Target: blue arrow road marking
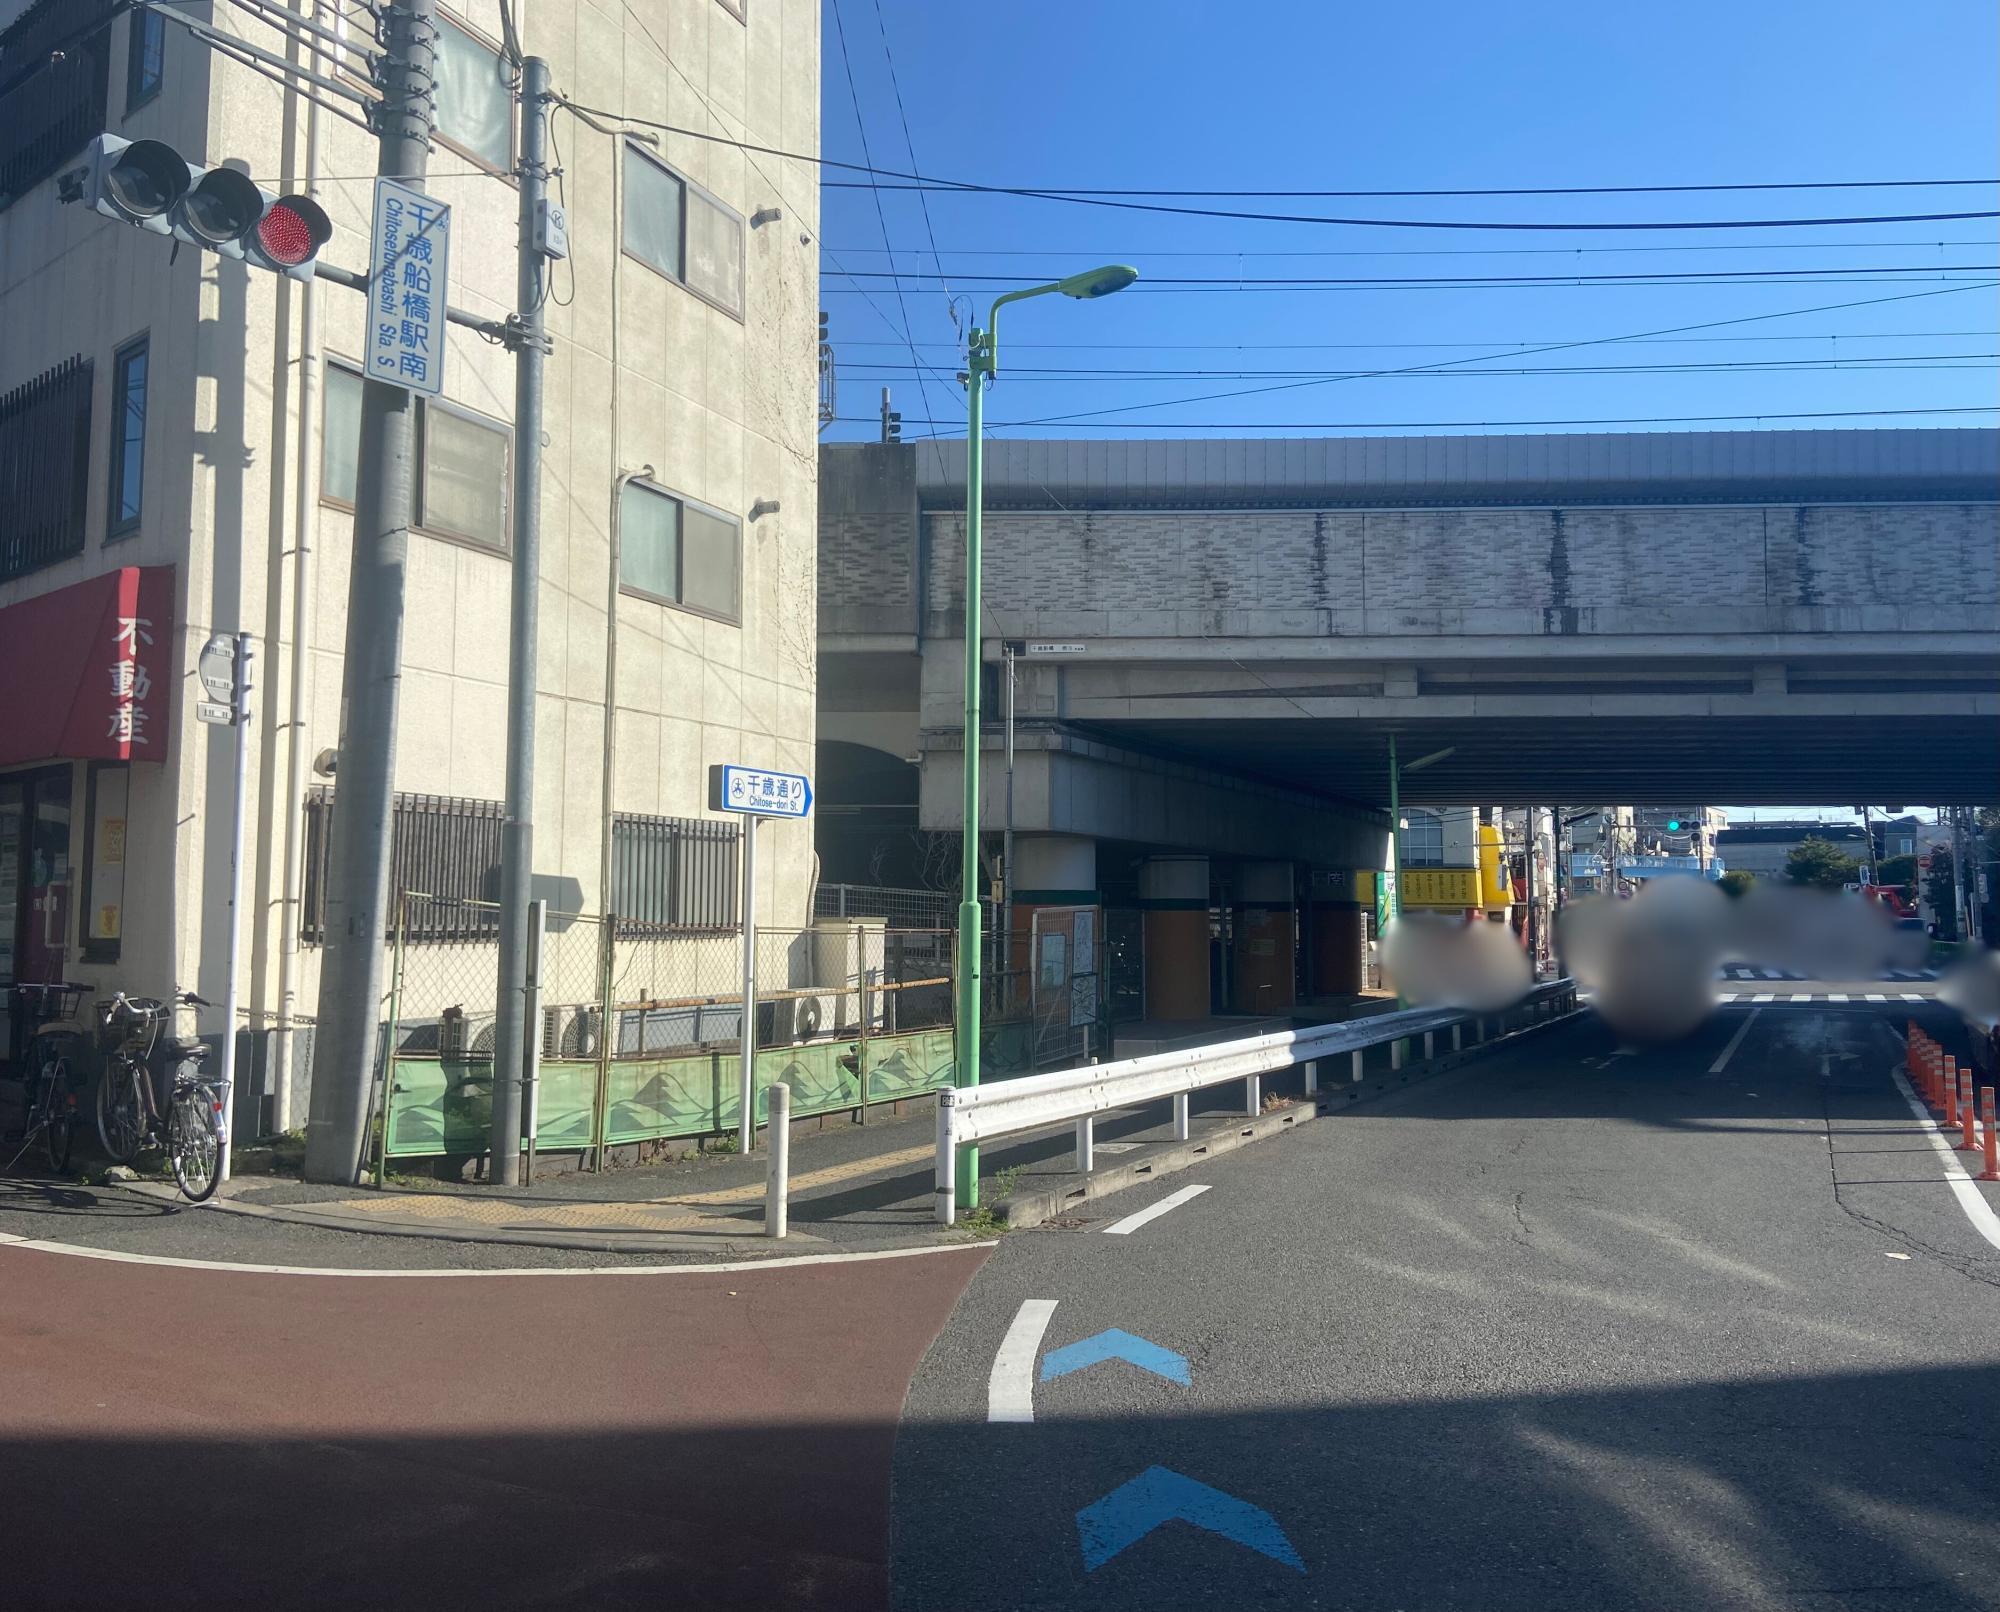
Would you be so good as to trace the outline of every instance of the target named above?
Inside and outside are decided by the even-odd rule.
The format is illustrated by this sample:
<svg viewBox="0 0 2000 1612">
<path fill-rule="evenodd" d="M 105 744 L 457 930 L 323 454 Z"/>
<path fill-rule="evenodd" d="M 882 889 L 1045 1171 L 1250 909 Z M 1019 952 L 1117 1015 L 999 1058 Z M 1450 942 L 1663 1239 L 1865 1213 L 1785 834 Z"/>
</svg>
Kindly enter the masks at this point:
<svg viewBox="0 0 2000 1612">
<path fill-rule="evenodd" d="M 1051 1352 L 1043 1358 L 1040 1379 L 1045 1382 L 1109 1359 L 1123 1359 L 1139 1367 L 1183 1386 L 1191 1383 L 1188 1361 L 1179 1354 L 1119 1329 L 1113 1328 Z"/>
<path fill-rule="evenodd" d="M 1304 1574 L 1306 1566 L 1274 1518 L 1261 1508 L 1165 1468 L 1155 1465 L 1076 1514 L 1079 1541 L 1087 1571 L 1093 1571 L 1165 1522 L 1183 1520 L 1252 1549 Z"/>
</svg>

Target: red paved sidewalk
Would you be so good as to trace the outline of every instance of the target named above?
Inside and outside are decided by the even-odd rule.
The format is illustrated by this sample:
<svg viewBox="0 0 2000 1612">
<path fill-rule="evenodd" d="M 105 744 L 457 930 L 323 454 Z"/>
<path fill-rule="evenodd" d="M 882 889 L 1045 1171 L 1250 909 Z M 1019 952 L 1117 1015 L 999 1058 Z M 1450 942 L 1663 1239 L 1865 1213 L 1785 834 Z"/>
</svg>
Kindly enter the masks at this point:
<svg viewBox="0 0 2000 1612">
<path fill-rule="evenodd" d="M 97 1260 L 0 1246 L 0 1469 L 8 1473 L 5 1603 L 14 1609 L 90 1606 L 421 1608 L 879 1608 L 886 1603 L 889 1468 L 897 1420 L 909 1378 L 986 1249 L 729 1272 L 326 1276 L 206 1271 Z"/>
</svg>

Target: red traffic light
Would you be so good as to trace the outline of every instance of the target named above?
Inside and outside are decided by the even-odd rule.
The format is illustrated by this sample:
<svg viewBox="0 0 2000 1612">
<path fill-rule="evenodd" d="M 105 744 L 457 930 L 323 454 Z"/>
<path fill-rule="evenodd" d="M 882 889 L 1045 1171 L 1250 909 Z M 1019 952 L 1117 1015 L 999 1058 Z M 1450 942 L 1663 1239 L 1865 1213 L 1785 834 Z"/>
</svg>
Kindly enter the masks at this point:
<svg viewBox="0 0 2000 1612">
<path fill-rule="evenodd" d="M 256 245 L 263 256 L 278 267 L 294 267 L 309 261 L 332 235 L 332 226 L 324 210 L 309 198 L 294 196 L 281 198 L 270 206 L 256 226 L 255 235 Z"/>
</svg>

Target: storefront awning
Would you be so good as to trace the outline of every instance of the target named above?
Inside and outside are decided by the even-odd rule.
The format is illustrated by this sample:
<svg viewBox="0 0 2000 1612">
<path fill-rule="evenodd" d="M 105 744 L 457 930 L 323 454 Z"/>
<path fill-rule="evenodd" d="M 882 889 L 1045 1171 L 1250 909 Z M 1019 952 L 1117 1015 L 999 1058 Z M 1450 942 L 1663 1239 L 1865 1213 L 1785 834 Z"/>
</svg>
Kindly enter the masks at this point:
<svg viewBox="0 0 2000 1612">
<path fill-rule="evenodd" d="M 167 750 L 172 673 L 173 567 L 125 567 L 0 610 L 0 766 L 56 759 L 162 760 Z"/>
</svg>

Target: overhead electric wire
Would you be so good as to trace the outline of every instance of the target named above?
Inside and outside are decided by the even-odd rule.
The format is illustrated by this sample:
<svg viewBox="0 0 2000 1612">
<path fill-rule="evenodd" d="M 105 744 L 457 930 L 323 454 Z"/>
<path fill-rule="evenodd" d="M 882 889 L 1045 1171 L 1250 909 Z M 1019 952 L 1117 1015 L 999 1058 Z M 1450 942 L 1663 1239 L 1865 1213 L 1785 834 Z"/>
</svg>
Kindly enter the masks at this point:
<svg viewBox="0 0 2000 1612">
<path fill-rule="evenodd" d="M 1550 285 L 1567 286 L 1583 283 L 1696 283 L 1714 280 L 1810 280 L 1842 275 L 1932 274 L 1941 272 L 2000 273 L 2000 263 L 1913 265 L 1908 264 L 1805 268 L 1668 271 L 1547 275 L 1348 277 L 1144 277 L 1141 286 L 1155 290 L 1201 288 L 1229 289 L 1262 288 L 1317 289 L 1429 286 L 1477 287 Z M 1034 275 L 963 275 L 960 282 L 1023 288 L 1061 278 L 1060 269 Z M 903 281 L 941 278 L 922 271 L 836 270 L 843 278 Z"/>
<path fill-rule="evenodd" d="M 1008 341 L 1008 350 L 1180 352 L 1187 351 L 1333 351 L 1428 350 L 1507 345 L 1500 337 L 1475 340 L 1418 342 L 1342 343 L 1282 342 L 1184 343 L 1163 340 L 1156 342 L 1056 342 Z M 2000 337 L 2000 329 L 1835 333 L 1773 333 L 1745 336 L 1623 337 L 1625 343 L 1672 345 L 1817 341 L 1973 338 Z M 901 351 L 904 343 L 860 340 L 844 344 L 851 347 L 891 347 Z M 1517 338 L 1511 345 L 1527 348 L 1569 338 Z"/>
<path fill-rule="evenodd" d="M 1131 196 L 1331 199 L 1441 198 L 1578 195 L 1700 193 L 1843 189 L 1941 188 L 2000 186 L 2000 176 L 1984 178 L 1950 179 L 1833 180 L 1786 182 L 1754 182 L 1576 187 L 1534 187 L 1343 190 L 1143 187 L 1099 188 L 1046 185 L 1024 187 L 1037 193 L 1120 197 Z M 949 188 L 960 183 L 910 174 L 896 177 Z"/>
<path fill-rule="evenodd" d="M 1632 255 L 1758 250 L 1779 251 L 1843 251 L 1912 248 L 2000 250 L 2000 240 L 1853 240 L 1689 243 L 1653 243 L 1619 246 L 1570 245 L 1535 247 L 1429 247 L 1324 249 L 1232 248 L 1161 250 L 1129 243 L 1112 249 L 1078 248 L 1072 255 L 1082 260 L 1111 261 L 1141 256 L 1150 261 L 1168 258 L 1299 258 L 1402 257 Z M 943 255 L 973 257 L 1032 257 L 1045 255 L 1047 248 L 1003 248 L 957 247 L 943 249 Z M 883 253 L 880 247 L 843 246 L 839 250 L 855 255 Z M 903 249 L 921 258 L 922 249 Z"/>
<path fill-rule="evenodd" d="M 1913 223 L 2000 217 L 2000 210 L 1797 218 L 1641 221 L 1481 221 L 1347 217 L 1284 214 L 1172 206 L 1070 192 L 939 179 L 778 148 L 690 129 L 684 126 L 578 104 L 580 110 L 602 118 L 828 169 L 865 174 L 868 182 L 846 183 L 821 179 L 822 188 L 874 188 L 885 192 L 919 187 L 970 194 L 1010 196 L 1066 202 L 1121 210 L 1259 221 L 1378 228 L 1541 231 L 1653 230 L 1822 227 L 1882 223 Z M 1895 183 L 1965 185 L 1993 183 L 1985 180 L 1899 181 Z M 1812 181 L 1829 188 L 1857 188 L 1865 182 Z M 879 182 L 884 180 L 914 181 L 916 186 Z M 1635 187 L 1636 194 L 1666 187 Z"/>
<path fill-rule="evenodd" d="M 1525 351 L 1493 352 L 1375 371 L 1345 379 L 1371 378 L 1532 356 L 1537 353 L 1577 349 L 1639 338 L 1660 337 L 1809 314 L 1838 311 L 1960 293 L 1976 287 L 1950 287 L 1799 309 L 1785 310 L 1629 333 L 1624 335 L 1554 343 Z M 1335 382 L 1315 379 L 1193 395 L 1178 399 L 1104 408 L 1016 423 L 1034 425 L 1061 423 L 1121 413 L 1310 388 Z M 2000 281 L 1980 282 L 1985 288 L 2000 285 Z"/>
<path fill-rule="evenodd" d="M 2000 413 L 2000 404 L 1989 405 L 1790 412 L 1728 413 L 1587 418 L 1488 420 L 1434 420 L 1347 422 L 1146 422 L 1146 430 L 1255 431 L 1268 434 L 1342 430 L 1365 431 L 1392 430 L 1435 431 L 1623 425 L 1671 425 L 1720 422 L 1936 416 Z M 1024 428 L 1052 422 L 1026 420 L 994 423 L 990 429 Z M 963 430 L 962 421 L 926 420 L 907 423 Z M 1077 429 L 1103 430 L 1130 429 L 1126 425 L 1084 424 Z M 840 417 L 836 423 L 868 424 L 864 417 Z M 918 440 L 950 440 L 942 437 Z"/>
<path fill-rule="evenodd" d="M 887 30 L 881 0 L 872 0 L 882 45 L 912 171 L 918 170 L 918 163 L 906 108 Z M 943 265 L 928 204 L 928 194 L 919 193 L 919 202 L 934 265 L 943 281 Z M 949 281 L 944 281 L 949 309 L 952 305 L 952 295 Z M 894 249 L 885 247 L 893 261 Z M 952 316 L 957 325 L 955 309 Z"/>
<path fill-rule="evenodd" d="M 1378 378 L 1450 381 L 1486 377 L 1725 373 L 1860 373 L 1905 370 L 1995 369 L 2000 351 L 1976 353 L 1839 357 L 1788 360 L 1748 360 L 1705 363 L 1564 366 L 1536 366 L 1508 369 L 1418 372 L 1384 375 Z M 1206 379 L 1365 378 L 1375 372 L 1325 369 L 1149 369 L 1015 368 L 1007 372 L 1016 381 L 1116 384 Z M 912 366 L 865 360 L 859 368 L 869 379 L 907 373 Z"/>
<path fill-rule="evenodd" d="M 836 39 L 853 108 L 864 161 L 872 162 L 861 104 L 854 78 L 851 60 L 846 44 L 839 0 L 828 0 L 827 8 L 833 19 Z M 934 410 L 923 365 L 915 343 L 905 291 L 899 283 L 894 289 L 903 332 L 917 376 L 919 391 L 927 414 Z M 892 249 L 886 214 L 879 191 L 874 194 L 874 205 L 885 249 Z M 842 274 L 854 272 L 836 269 Z"/>
</svg>

